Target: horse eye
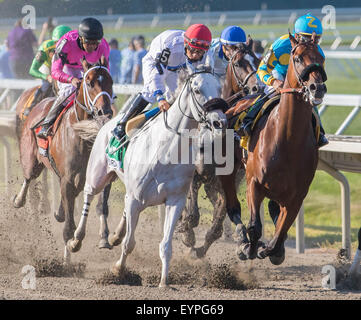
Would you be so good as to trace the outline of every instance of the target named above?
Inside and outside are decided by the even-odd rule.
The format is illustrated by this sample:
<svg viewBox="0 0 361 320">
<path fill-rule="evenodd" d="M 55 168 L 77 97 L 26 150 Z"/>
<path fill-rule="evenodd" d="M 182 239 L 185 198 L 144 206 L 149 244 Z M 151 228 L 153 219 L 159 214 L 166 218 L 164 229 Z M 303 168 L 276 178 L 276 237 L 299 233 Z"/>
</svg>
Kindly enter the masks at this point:
<svg viewBox="0 0 361 320">
<path fill-rule="evenodd" d="M 294 58 L 296 59 L 294 61 L 297 63 L 301 63 L 302 59 L 302 58 L 298 56 Z"/>
<path fill-rule="evenodd" d="M 88 87 L 93 88 L 94 86 L 94 82 L 92 81 L 87 81 L 86 83 Z"/>
<path fill-rule="evenodd" d="M 195 88 L 194 91 L 196 94 L 200 94 L 201 93 L 199 88 Z"/>
</svg>

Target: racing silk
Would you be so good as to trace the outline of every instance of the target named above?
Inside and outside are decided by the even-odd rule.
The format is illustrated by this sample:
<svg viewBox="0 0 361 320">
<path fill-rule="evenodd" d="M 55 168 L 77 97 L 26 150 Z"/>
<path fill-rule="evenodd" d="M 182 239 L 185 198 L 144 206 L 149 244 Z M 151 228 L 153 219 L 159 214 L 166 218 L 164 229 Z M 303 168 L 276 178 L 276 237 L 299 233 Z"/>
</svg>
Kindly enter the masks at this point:
<svg viewBox="0 0 361 320">
<path fill-rule="evenodd" d="M 167 30 L 158 35 L 151 43 L 148 53 L 142 58 L 143 68 L 142 73 L 144 81 L 144 86 L 142 91 L 142 95 L 144 99 L 151 103 L 155 103 L 155 97 L 157 94 L 164 95 L 167 100 L 171 100 L 177 87 L 178 71 L 182 68 L 186 67 L 186 63 L 191 63 L 185 54 L 184 41 L 184 31 L 180 30 Z M 207 54 L 204 54 L 203 58 L 199 62 L 192 63 L 195 67 L 199 64 L 205 64 Z"/>
<path fill-rule="evenodd" d="M 287 73 L 290 55 L 292 48 L 290 40 L 288 34 L 282 36 L 273 43 L 268 51 L 262 60 L 257 71 L 257 75 L 262 82 L 270 87 L 275 79 L 282 80 L 282 82 L 285 78 Z M 320 46 L 318 45 L 319 51 L 324 58 L 325 56 Z"/>
<path fill-rule="evenodd" d="M 209 50 L 209 54 L 213 56 L 212 57 L 214 62 L 214 73 L 221 78 L 225 77 L 226 73 L 227 66 L 229 61 L 226 58 L 223 52 L 222 43 L 220 42 L 220 38 L 214 38 L 216 39 L 212 39 L 212 41 L 211 46 Z M 256 69 L 254 65 L 253 58 L 249 54 L 245 54 L 245 59 L 249 61 L 255 70 Z"/>
<path fill-rule="evenodd" d="M 56 41 L 50 40 L 46 40 L 41 44 L 29 70 L 29 74 L 36 78 L 42 79 L 43 80 L 47 80 L 48 73 L 49 68 L 50 70 L 51 64 L 51 60 L 50 53 L 54 52 L 55 50 L 56 45 Z M 40 67 L 44 66 L 47 68 L 42 68 Z M 45 70 L 48 71 L 46 72 L 41 72 Z"/>
<path fill-rule="evenodd" d="M 87 53 L 86 51 L 81 49 L 80 44 L 79 36 L 77 30 L 73 30 L 65 34 L 58 42 L 55 50 L 55 54 L 53 62 L 51 68 L 51 75 L 54 79 L 64 83 L 70 83 L 74 76 L 68 73 L 64 72 L 64 67 L 66 67 L 66 70 L 75 69 L 83 69 L 81 62 L 83 55 L 87 61 L 91 64 L 97 63 L 103 54 L 107 61 L 109 61 L 109 54 L 110 50 L 107 41 L 103 38 L 98 46 L 96 50 L 91 53 Z"/>
</svg>

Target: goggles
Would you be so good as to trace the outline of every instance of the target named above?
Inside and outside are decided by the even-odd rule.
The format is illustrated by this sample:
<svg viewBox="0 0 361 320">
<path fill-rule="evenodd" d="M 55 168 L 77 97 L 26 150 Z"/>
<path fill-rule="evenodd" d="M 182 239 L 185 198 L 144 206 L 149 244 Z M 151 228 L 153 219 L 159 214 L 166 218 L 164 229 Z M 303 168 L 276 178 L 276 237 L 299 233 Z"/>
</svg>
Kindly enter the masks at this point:
<svg viewBox="0 0 361 320">
<path fill-rule="evenodd" d="M 89 45 L 99 45 L 100 41 L 101 40 L 94 40 L 83 38 L 82 39 L 83 43 Z"/>
<path fill-rule="evenodd" d="M 193 48 L 200 49 L 206 51 L 208 50 L 210 46 L 210 42 L 205 40 L 191 39 L 190 39 L 186 36 L 185 35 L 185 39 L 188 44 Z"/>
<path fill-rule="evenodd" d="M 299 33 L 298 34 L 300 43 L 301 42 L 310 42 L 312 39 L 312 35 L 305 34 Z M 321 36 L 316 36 L 315 39 L 315 43 L 319 43 Z"/>
</svg>

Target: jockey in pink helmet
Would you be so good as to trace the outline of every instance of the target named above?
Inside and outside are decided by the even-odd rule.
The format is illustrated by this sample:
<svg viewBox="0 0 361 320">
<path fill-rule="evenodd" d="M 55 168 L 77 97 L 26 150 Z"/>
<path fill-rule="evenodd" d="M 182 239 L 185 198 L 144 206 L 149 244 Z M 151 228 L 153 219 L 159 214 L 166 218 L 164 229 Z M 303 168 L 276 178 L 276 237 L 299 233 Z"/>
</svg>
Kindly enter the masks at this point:
<svg viewBox="0 0 361 320">
<path fill-rule="evenodd" d="M 69 101 L 63 101 L 74 89 L 80 86 L 83 71 L 83 67 L 81 61 L 83 57 L 91 64 L 97 63 L 103 55 L 109 62 L 109 54 L 110 50 L 107 42 L 103 37 L 103 29 L 102 25 L 97 19 L 89 17 L 84 19 L 80 24 L 78 30 L 74 30 L 67 33 L 58 41 L 56 48 L 54 57 L 51 68 L 51 74 L 52 78 L 58 81 L 59 92 L 57 97 L 42 124 L 42 128 L 37 136 L 46 139 L 48 135 L 49 128 L 59 114 Z"/>
</svg>

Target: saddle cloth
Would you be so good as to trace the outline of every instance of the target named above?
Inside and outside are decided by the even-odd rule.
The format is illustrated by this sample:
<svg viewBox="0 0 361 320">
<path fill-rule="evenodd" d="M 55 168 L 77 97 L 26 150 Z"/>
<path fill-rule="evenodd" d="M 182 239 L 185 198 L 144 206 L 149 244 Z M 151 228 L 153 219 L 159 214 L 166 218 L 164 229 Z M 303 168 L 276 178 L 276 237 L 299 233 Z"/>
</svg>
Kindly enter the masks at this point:
<svg viewBox="0 0 361 320">
<path fill-rule="evenodd" d="M 52 139 L 52 136 L 50 135 L 45 139 L 37 137 L 37 133 L 41 130 L 42 126 L 38 126 L 40 127 L 35 128 L 36 137 L 38 146 L 42 149 L 47 150 Z M 71 100 L 62 111 L 58 116 L 55 121 L 53 125 L 50 126 L 50 127 L 54 133 L 55 133 L 59 124 L 61 119 L 66 112 L 73 106 L 74 102 L 74 100 Z"/>
</svg>

